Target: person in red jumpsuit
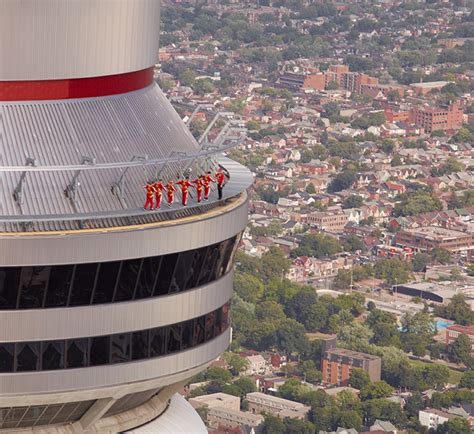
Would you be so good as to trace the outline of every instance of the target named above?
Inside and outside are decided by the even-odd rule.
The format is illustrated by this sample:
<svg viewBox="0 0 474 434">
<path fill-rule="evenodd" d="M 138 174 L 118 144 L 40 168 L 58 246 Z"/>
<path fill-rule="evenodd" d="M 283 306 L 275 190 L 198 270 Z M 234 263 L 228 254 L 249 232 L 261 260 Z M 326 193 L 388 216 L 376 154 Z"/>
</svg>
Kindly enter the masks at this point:
<svg viewBox="0 0 474 434">
<path fill-rule="evenodd" d="M 219 169 L 217 173 L 215 175 L 216 181 L 217 179 L 218 194 L 218 198 L 219 200 L 222 199 L 222 195 L 223 189 L 225 182 L 225 175 L 221 168 Z"/>
<path fill-rule="evenodd" d="M 204 177 L 200 176 L 191 182 L 193 183 L 197 193 L 197 202 L 200 203 L 201 201 L 203 189 L 203 178 Z"/>
<path fill-rule="evenodd" d="M 191 183 L 188 176 L 185 176 L 187 177 L 183 180 L 177 182 L 177 184 L 181 186 L 182 198 L 182 205 L 185 206 L 187 205 L 188 196 L 189 192 L 189 188 L 191 185 Z"/>
<path fill-rule="evenodd" d="M 208 200 L 209 192 L 210 194 L 211 183 L 216 182 L 212 177 L 210 171 L 208 171 L 204 177 L 203 175 L 204 193 L 204 200 Z"/>
<path fill-rule="evenodd" d="M 174 193 L 176 190 L 174 186 L 172 181 L 171 180 L 167 183 L 166 188 L 167 194 L 168 206 L 171 207 L 173 202 L 174 202 Z"/>
<path fill-rule="evenodd" d="M 146 201 L 143 208 L 146 210 L 152 210 L 154 205 L 153 201 L 155 190 L 153 183 L 147 182 L 147 185 L 143 187 L 146 191 Z"/>
<path fill-rule="evenodd" d="M 153 184 L 153 186 L 155 190 L 155 209 L 159 209 L 161 205 L 162 197 L 162 192 L 165 191 L 165 187 L 161 179 L 158 180 L 158 181 Z"/>
</svg>

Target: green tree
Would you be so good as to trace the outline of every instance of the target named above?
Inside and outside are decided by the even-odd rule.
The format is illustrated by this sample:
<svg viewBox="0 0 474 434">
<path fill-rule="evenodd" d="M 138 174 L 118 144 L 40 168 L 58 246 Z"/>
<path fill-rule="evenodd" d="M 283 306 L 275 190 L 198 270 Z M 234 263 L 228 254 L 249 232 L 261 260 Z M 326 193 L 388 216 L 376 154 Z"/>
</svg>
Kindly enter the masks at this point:
<svg viewBox="0 0 474 434">
<path fill-rule="evenodd" d="M 429 253 L 433 261 L 443 265 L 448 264 L 452 262 L 452 257 L 451 253 L 447 250 L 442 248 L 433 248 Z"/>
<path fill-rule="evenodd" d="M 388 285 L 400 284 L 408 282 L 411 279 L 410 264 L 397 258 L 391 258 L 389 259 L 382 259 L 376 263 L 374 269 L 376 277 L 382 279 L 386 281 Z"/>
<path fill-rule="evenodd" d="M 377 399 L 389 397 L 393 392 L 392 387 L 384 381 L 378 381 L 365 385 L 360 391 L 360 396 L 362 400 Z"/>
<path fill-rule="evenodd" d="M 233 383 L 234 386 L 238 387 L 241 391 L 241 397 L 244 397 L 247 393 L 251 393 L 257 391 L 257 389 L 254 380 L 248 377 L 242 376 Z"/>
<path fill-rule="evenodd" d="M 436 306 L 434 312 L 435 310 L 436 315 L 453 320 L 458 324 L 465 325 L 470 325 L 474 324 L 474 313 L 471 309 L 468 303 L 466 302 L 464 294 L 455 294 L 450 301 L 448 305 Z"/>
<path fill-rule="evenodd" d="M 294 258 L 300 256 L 312 256 L 318 258 L 322 258 L 331 256 L 341 251 L 341 246 L 336 237 L 324 234 L 312 234 L 303 236 L 298 248 L 294 249 L 289 255 Z"/>
<path fill-rule="evenodd" d="M 319 384 L 322 380 L 322 372 L 317 369 L 316 366 L 315 362 L 312 360 L 307 360 L 302 363 L 302 370 L 306 381 L 313 384 Z"/>
<path fill-rule="evenodd" d="M 348 324 L 343 324 L 338 333 L 338 341 L 344 346 L 353 350 L 360 351 L 367 350 L 369 342 L 373 335 L 372 331 L 366 326 L 358 322 L 354 322 L 351 317 L 351 322 Z M 341 322 L 340 317 L 337 320 L 340 325 Z M 332 316 L 336 317 L 337 315 Z"/>
<path fill-rule="evenodd" d="M 460 387 L 468 388 L 469 389 L 474 390 L 474 371 L 470 370 L 465 372 L 464 372 L 459 383 Z"/>
<path fill-rule="evenodd" d="M 262 425 L 262 434 L 286 434 L 286 428 L 284 423 L 279 417 L 270 415 L 266 415 L 265 418 L 264 422 Z"/>
<path fill-rule="evenodd" d="M 270 280 L 273 277 L 279 276 L 283 277 L 287 272 L 290 266 L 290 262 L 280 248 L 275 246 L 271 246 L 268 251 L 263 254 L 261 260 L 261 273 L 266 281 Z"/>
<path fill-rule="evenodd" d="M 425 253 L 418 253 L 413 256 L 412 264 L 414 272 L 421 272 L 425 270 L 427 265 L 431 263 L 431 256 Z"/>
<path fill-rule="evenodd" d="M 256 277 L 251 274 L 247 273 L 236 273 L 234 280 L 234 288 L 236 292 L 243 300 L 251 303 L 255 303 L 262 298 L 264 291 L 264 286 L 262 281 Z"/>
<path fill-rule="evenodd" d="M 365 245 L 361 238 L 356 235 L 352 234 L 345 238 L 343 245 L 344 246 L 344 250 L 347 251 L 353 252 L 358 251 L 365 250 Z"/>
<path fill-rule="evenodd" d="M 288 380 L 282 385 L 278 389 L 278 395 L 283 398 L 298 402 L 304 402 L 307 394 L 312 390 L 306 385 L 302 384 L 298 379 L 293 378 Z"/>
<path fill-rule="evenodd" d="M 471 350 L 471 345 L 470 340 L 468 336 L 464 334 L 460 334 L 458 338 L 450 345 L 449 351 L 451 358 L 454 362 L 458 363 L 463 362 L 466 366 L 471 367 L 473 359 L 470 354 Z"/>
<path fill-rule="evenodd" d="M 392 212 L 394 216 L 407 216 L 434 211 L 438 211 L 442 210 L 442 204 L 440 200 L 429 193 L 421 190 L 413 192 L 401 194 L 400 202 L 396 204 Z"/>
<path fill-rule="evenodd" d="M 369 312 L 366 323 L 369 326 L 373 333 L 372 343 L 379 346 L 400 346 L 400 336 L 395 315 L 378 309 L 374 309 Z"/>
<path fill-rule="evenodd" d="M 224 382 L 227 382 L 231 380 L 232 376 L 232 374 L 227 370 L 222 368 L 216 367 L 209 367 L 206 373 L 206 378 L 209 380 L 216 380 Z"/>
<path fill-rule="evenodd" d="M 353 368 L 351 371 L 349 379 L 349 383 L 351 387 L 355 388 L 360 390 L 370 383 L 370 378 L 368 374 L 364 369 L 358 368 Z"/>
<path fill-rule="evenodd" d="M 409 417 L 418 417 L 419 411 L 425 408 L 426 406 L 422 396 L 420 392 L 414 392 L 411 396 L 407 398 L 405 407 L 404 408 L 405 411 Z"/>
<path fill-rule="evenodd" d="M 439 425 L 435 431 L 435 434 L 470 434 L 471 432 L 469 422 L 465 419 L 459 418 L 455 418 L 449 420 L 443 424 Z"/>
<path fill-rule="evenodd" d="M 309 349 L 309 342 L 305 332 L 304 326 L 295 320 L 288 318 L 281 323 L 276 334 L 276 347 L 280 350 L 287 354 L 290 354 L 294 352 L 301 353 L 307 352 Z"/>
<path fill-rule="evenodd" d="M 185 70 L 179 75 L 179 79 L 183 86 L 191 86 L 194 84 L 195 80 L 195 73 L 189 68 Z"/>
<path fill-rule="evenodd" d="M 349 429 L 355 429 L 356 431 L 360 431 L 362 427 L 363 424 L 362 417 L 357 411 L 353 410 L 348 410 L 350 411 L 343 411 L 339 420 L 339 425 L 342 427 Z"/>
<path fill-rule="evenodd" d="M 336 175 L 336 177 L 332 179 L 328 186 L 328 192 L 333 193 L 341 191 L 351 187 L 355 183 L 356 179 L 356 173 L 353 171 L 345 171 Z"/>
<path fill-rule="evenodd" d="M 248 360 L 243 357 L 239 355 L 234 353 L 226 352 L 223 357 L 227 364 L 228 364 L 230 371 L 233 375 L 238 375 L 246 369 L 247 369 L 248 365 Z"/>
<path fill-rule="evenodd" d="M 364 200 L 362 196 L 356 195 L 349 195 L 343 202 L 342 207 L 346 209 L 355 208 L 359 208 L 364 202 Z"/>
</svg>

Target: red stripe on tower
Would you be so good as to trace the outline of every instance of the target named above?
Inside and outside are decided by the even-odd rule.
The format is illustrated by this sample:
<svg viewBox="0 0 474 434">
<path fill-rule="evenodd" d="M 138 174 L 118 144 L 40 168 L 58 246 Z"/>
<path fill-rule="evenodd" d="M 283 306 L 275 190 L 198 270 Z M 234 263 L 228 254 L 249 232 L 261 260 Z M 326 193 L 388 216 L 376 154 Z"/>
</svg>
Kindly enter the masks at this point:
<svg viewBox="0 0 474 434">
<path fill-rule="evenodd" d="M 134 72 L 107 76 L 86 78 L 54 80 L 22 81 L 0 81 L 0 101 L 22 101 L 45 100 L 58 100 L 107 96 L 125 93 L 141 89 L 147 87 L 154 81 L 153 68 L 148 68 L 143 70 Z"/>
</svg>

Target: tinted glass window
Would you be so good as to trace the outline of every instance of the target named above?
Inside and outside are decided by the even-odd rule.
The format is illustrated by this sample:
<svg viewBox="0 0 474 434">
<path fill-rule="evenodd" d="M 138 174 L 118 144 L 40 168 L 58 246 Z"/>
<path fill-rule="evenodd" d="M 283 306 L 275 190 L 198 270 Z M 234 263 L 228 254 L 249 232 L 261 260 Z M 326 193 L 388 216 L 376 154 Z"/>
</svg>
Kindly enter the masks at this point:
<svg viewBox="0 0 474 434">
<path fill-rule="evenodd" d="M 16 343 L 16 371 L 31 371 L 39 369 L 39 356 L 40 342 L 30 342 L 28 343 Z"/>
<path fill-rule="evenodd" d="M 213 339 L 214 335 L 215 316 L 215 312 L 211 312 L 205 316 L 205 337 L 206 341 Z"/>
<path fill-rule="evenodd" d="M 197 249 L 192 252 L 192 259 L 189 266 L 189 278 L 186 284 L 185 289 L 189 289 L 197 287 L 198 282 L 200 273 L 202 269 L 207 253 L 207 247 L 203 248 Z"/>
<path fill-rule="evenodd" d="M 162 260 L 157 283 L 154 294 L 155 296 L 160 295 L 167 295 L 174 275 L 174 271 L 176 266 L 179 255 L 177 254 L 172 254 L 170 255 L 165 255 Z"/>
<path fill-rule="evenodd" d="M 21 272 L 20 281 L 20 292 L 19 309 L 38 308 L 43 306 L 43 301 L 51 267 L 47 266 L 48 267 L 23 267 Z"/>
<path fill-rule="evenodd" d="M 188 280 L 192 271 L 191 266 L 193 259 L 193 251 L 187 251 L 179 254 L 179 256 L 175 270 L 174 277 L 172 280 L 170 287 L 170 293 L 182 291 L 186 288 Z"/>
<path fill-rule="evenodd" d="M 14 352 L 14 344 L 10 343 L 5 343 L 0 345 L 0 372 L 13 372 Z"/>
<path fill-rule="evenodd" d="M 88 345 L 88 339 L 76 339 L 72 340 L 68 340 L 67 347 L 67 368 L 76 368 L 83 367 L 88 365 L 89 350 Z"/>
<path fill-rule="evenodd" d="M 205 318 L 204 316 L 196 319 L 194 323 L 194 332 L 193 341 L 194 339 L 193 345 L 196 346 L 204 343 L 205 341 Z"/>
<path fill-rule="evenodd" d="M 215 244 L 207 248 L 207 253 L 206 258 L 201 271 L 200 276 L 198 283 L 198 286 L 205 284 L 211 281 L 211 277 L 212 277 L 215 265 L 219 255 L 219 244 Z"/>
<path fill-rule="evenodd" d="M 43 344 L 42 359 L 42 370 L 46 370 L 63 369 L 65 366 L 64 362 L 65 350 L 65 341 L 53 341 Z"/>
<path fill-rule="evenodd" d="M 130 338 L 131 334 L 124 334 L 112 335 L 111 344 L 111 354 L 110 363 L 117 363 L 126 362 L 130 360 Z"/>
<path fill-rule="evenodd" d="M 177 352 L 175 351 L 180 351 L 181 347 L 182 333 L 182 325 L 180 324 L 176 324 L 174 325 L 168 326 L 167 349 L 167 352 L 170 353 Z"/>
<path fill-rule="evenodd" d="M 148 357 L 149 338 L 149 334 L 148 329 L 144 331 L 136 332 L 132 334 L 132 360 L 136 360 L 146 358 Z"/>
<path fill-rule="evenodd" d="M 93 304 L 102 303 L 110 303 L 112 300 L 118 276 L 120 268 L 120 260 L 115 262 L 111 262 L 103 263 L 99 264 L 99 268 L 97 280 L 93 298 Z"/>
<path fill-rule="evenodd" d="M 21 271 L 20 267 L 9 267 L 0 269 L 0 309 L 11 309 L 16 307 L 18 290 L 20 278 Z"/>
<path fill-rule="evenodd" d="M 76 265 L 73 285 L 70 297 L 69 306 L 85 305 L 90 304 L 91 297 L 96 276 L 97 264 L 82 264 L 80 265 Z"/>
<path fill-rule="evenodd" d="M 161 257 L 153 257 L 149 258 L 144 258 L 138 281 L 136 291 L 135 299 L 140 299 L 150 297 L 153 295 L 153 291 L 160 265 L 161 261 Z"/>
<path fill-rule="evenodd" d="M 189 320 L 185 322 L 184 322 L 182 326 L 182 341 L 181 350 L 184 350 L 190 347 L 192 347 L 193 343 L 194 321 L 195 320 Z"/>
<path fill-rule="evenodd" d="M 165 354 L 166 336 L 165 331 L 167 330 L 164 328 L 159 328 L 155 329 L 150 329 L 150 357 L 157 357 Z"/>
<path fill-rule="evenodd" d="M 140 258 L 135 260 L 131 260 L 123 261 L 119 279 L 115 297 L 113 301 L 127 301 L 132 299 L 135 289 L 142 260 Z"/>
<path fill-rule="evenodd" d="M 108 336 L 98 337 L 91 338 L 90 357 L 90 364 L 91 366 L 107 364 L 109 363 L 110 345 L 110 337 Z"/>
<path fill-rule="evenodd" d="M 74 267 L 73 265 L 66 265 L 64 266 L 55 266 L 51 268 L 51 271 L 45 301 L 45 307 L 53 307 L 64 306 L 67 304 L 69 292 L 71 285 Z"/>
</svg>

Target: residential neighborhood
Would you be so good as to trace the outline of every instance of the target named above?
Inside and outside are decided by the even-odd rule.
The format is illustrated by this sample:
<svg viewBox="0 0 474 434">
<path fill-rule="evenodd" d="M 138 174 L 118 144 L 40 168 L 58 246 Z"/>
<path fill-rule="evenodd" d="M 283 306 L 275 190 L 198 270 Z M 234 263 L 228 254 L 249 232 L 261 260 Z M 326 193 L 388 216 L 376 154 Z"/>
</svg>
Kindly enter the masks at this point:
<svg viewBox="0 0 474 434">
<path fill-rule="evenodd" d="M 472 0 L 410 1 L 381 0 L 376 2 L 292 0 L 167 0 L 163 9 L 160 60 L 155 73 L 158 83 L 201 144 L 235 143 L 225 154 L 251 169 L 255 179 L 249 194 L 250 224 L 242 235 L 237 255 L 232 312 L 233 341 L 228 351 L 181 391 L 201 416 L 211 433 L 470 433 L 474 426 L 474 98 L 474 17 Z"/>
</svg>

